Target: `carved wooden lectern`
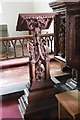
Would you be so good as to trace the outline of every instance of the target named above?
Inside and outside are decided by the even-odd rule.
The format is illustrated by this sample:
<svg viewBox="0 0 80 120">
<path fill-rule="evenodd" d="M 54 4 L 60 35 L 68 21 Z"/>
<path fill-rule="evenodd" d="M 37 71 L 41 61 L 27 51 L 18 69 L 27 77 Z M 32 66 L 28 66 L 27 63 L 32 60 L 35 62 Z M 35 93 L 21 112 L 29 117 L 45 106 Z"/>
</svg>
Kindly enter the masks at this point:
<svg viewBox="0 0 80 120">
<path fill-rule="evenodd" d="M 47 40 L 48 39 L 44 40 L 40 37 L 41 35 L 41 30 L 46 29 L 48 29 L 54 17 L 54 13 L 45 13 L 41 14 L 40 13 L 36 14 L 19 14 L 17 26 L 17 31 L 27 31 L 25 30 L 32 31 L 33 33 L 33 39 L 29 41 L 29 63 L 30 79 L 31 84 L 30 88 L 29 99 L 29 104 L 26 111 L 24 116 L 26 117 L 30 110 L 36 112 L 34 113 L 38 112 L 36 111 L 45 110 L 47 106 L 49 108 L 52 107 L 54 105 L 53 100 L 53 94 L 54 96 L 53 87 L 53 83 L 50 79 L 49 72 L 49 62 L 48 47 Z M 43 104 L 39 106 L 41 107 L 38 107 L 40 103 L 41 104 Z M 50 98 L 52 99 L 47 99 Z M 49 106 L 48 104 L 49 102 Z M 37 105 L 37 109 L 36 107 Z M 32 113 L 31 111 L 30 113 Z"/>
<path fill-rule="evenodd" d="M 44 40 L 40 38 L 41 30 L 46 29 L 48 29 L 51 23 L 54 16 L 54 14 L 52 13 L 39 14 L 41 13 L 37 14 L 19 14 L 19 16 L 17 26 L 17 30 L 20 31 L 27 31 L 25 30 L 32 31 L 33 33 L 33 39 L 29 41 L 29 66 L 30 74 L 31 86 L 30 90 L 32 90 L 40 88 L 49 86 L 50 81 L 49 78 L 49 63 L 48 48 L 47 40 L 48 39 Z M 46 86 L 47 81 L 48 83 Z"/>
</svg>

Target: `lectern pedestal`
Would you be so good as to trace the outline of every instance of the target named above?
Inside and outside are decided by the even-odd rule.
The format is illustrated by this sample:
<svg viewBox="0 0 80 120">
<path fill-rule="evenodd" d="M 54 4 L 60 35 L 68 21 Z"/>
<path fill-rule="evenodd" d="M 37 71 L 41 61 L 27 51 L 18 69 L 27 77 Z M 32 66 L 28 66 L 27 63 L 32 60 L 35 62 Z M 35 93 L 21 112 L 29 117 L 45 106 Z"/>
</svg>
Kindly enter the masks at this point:
<svg viewBox="0 0 80 120">
<path fill-rule="evenodd" d="M 49 59 L 48 46 L 47 39 L 45 40 L 41 38 L 41 30 L 44 29 L 48 29 L 54 17 L 54 14 L 52 13 L 46 13 L 42 14 L 38 13 L 40 14 L 19 14 L 17 26 L 17 30 L 19 31 L 23 31 L 28 30 L 33 32 L 33 39 L 29 41 L 29 63 L 30 79 L 30 83 L 29 94 L 28 98 L 29 103 L 23 113 L 26 120 L 26 117 L 27 119 L 29 115 L 38 113 L 52 108 L 54 104 L 53 95 L 54 97 L 54 92 L 53 87 L 54 85 L 50 79 L 49 70 Z"/>
</svg>

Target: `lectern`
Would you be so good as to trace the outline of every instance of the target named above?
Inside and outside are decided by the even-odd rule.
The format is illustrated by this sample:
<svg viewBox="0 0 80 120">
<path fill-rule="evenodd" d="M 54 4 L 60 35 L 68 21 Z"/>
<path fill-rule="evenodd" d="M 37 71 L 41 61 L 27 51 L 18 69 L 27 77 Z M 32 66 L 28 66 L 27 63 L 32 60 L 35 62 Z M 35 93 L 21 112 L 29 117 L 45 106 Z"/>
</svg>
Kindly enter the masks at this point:
<svg viewBox="0 0 80 120">
<path fill-rule="evenodd" d="M 43 40 L 41 37 L 41 30 L 46 29 L 48 29 L 54 17 L 54 13 L 40 13 L 36 14 L 19 14 L 16 30 L 19 31 L 27 31 L 25 30 L 32 31 L 33 33 L 33 39 L 29 41 L 29 64 L 30 78 L 30 82 L 31 84 L 29 90 L 29 104 L 26 109 L 24 113 L 25 120 L 27 118 L 29 113 L 35 113 L 40 111 L 45 110 L 49 108 L 49 109 L 54 106 L 53 99 L 54 92 L 53 88 L 54 84 L 53 83 L 50 79 L 49 70 L 49 58 L 47 38 L 46 40 Z"/>
<path fill-rule="evenodd" d="M 52 13 L 39 14 L 41 13 L 37 14 L 19 14 L 17 26 L 16 30 L 17 29 L 19 31 L 27 31 L 25 30 L 32 31 L 33 33 L 33 39 L 29 41 L 29 65 L 31 86 L 30 90 L 40 89 L 40 87 L 43 88 L 41 87 L 46 87 L 50 85 L 49 82 L 50 84 L 49 75 L 49 63 L 48 50 L 48 46 L 47 39 L 45 40 L 41 39 L 40 34 L 41 34 L 41 30 L 46 29 L 48 29 L 51 23 L 53 18 L 54 18 L 54 14 Z"/>
</svg>

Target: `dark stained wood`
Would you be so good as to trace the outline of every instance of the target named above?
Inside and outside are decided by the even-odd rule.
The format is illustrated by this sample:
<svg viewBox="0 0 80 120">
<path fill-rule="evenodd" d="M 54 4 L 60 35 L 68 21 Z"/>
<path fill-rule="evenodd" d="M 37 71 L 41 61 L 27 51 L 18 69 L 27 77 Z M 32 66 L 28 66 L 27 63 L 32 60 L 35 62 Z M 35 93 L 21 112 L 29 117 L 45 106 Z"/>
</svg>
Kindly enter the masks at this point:
<svg viewBox="0 0 80 120">
<path fill-rule="evenodd" d="M 70 66 L 72 64 L 75 65 L 75 63 L 76 61 L 78 65 L 79 64 L 78 62 L 80 61 L 79 55 L 76 54 L 77 50 L 78 52 L 80 47 L 78 46 L 79 44 L 76 46 L 74 45 L 78 44 L 75 42 L 79 41 L 79 34 L 77 33 L 80 33 L 76 30 L 79 30 L 80 26 L 79 28 L 80 25 L 79 24 L 80 18 L 79 20 L 80 10 L 80 3 L 78 2 L 59 2 L 61 3 L 55 2 L 53 2 L 49 4 L 50 6 L 50 7 L 54 10 L 52 11 L 57 13 L 57 15 L 55 15 L 54 20 L 54 29 L 55 37 L 54 39 L 55 43 L 54 47 L 55 45 L 55 52 L 54 50 L 55 55 L 57 55 L 61 56 L 61 57 L 66 59 L 66 62 L 68 62 L 67 66 L 68 65 Z M 70 55 L 70 59 L 72 54 L 72 56 L 71 63 L 70 62 L 69 57 Z M 73 64 L 72 61 L 73 59 L 75 62 Z M 78 29 L 76 28 L 78 25 Z M 77 34 L 77 38 L 75 37 Z M 74 25 L 77 24 L 77 26 Z M 71 30 L 72 32 L 72 33 L 70 32 Z M 77 57 L 76 58 L 76 59 L 73 58 Z"/>
<path fill-rule="evenodd" d="M 59 61 L 61 65 L 62 70 L 64 70 L 66 66 L 66 48 L 64 47 L 66 47 L 65 43 L 66 44 L 65 42 L 67 41 L 65 40 L 66 38 L 65 32 L 66 30 L 65 31 L 66 25 L 65 16 L 66 18 L 65 9 L 66 11 L 65 3 L 61 3 L 53 2 L 49 4 L 50 6 L 50 7 L 54 10 L 52 11 L 57 13 L 54 18 L 54 36 L 55 34 L 54 41 L 54 51 L 55 59 Z M 55 56 L 60 56 L 60 58 L 59 59 Z M 65 59 L 65 60 L 64 62 L 61 58 Z"/>
<path fill-rule="evenodd" d="M 16 100 L 25 92 L 21 91 L 19 92 L 11 93 L 0 96 L 2 99 L 2 103 L 5 101 L 6 102 L 10 100 Z"/>
<path fill-rule="evenodd" d="M 66 58 L 67 56 L 66 60 L 67 64 L 72 67 L 75 68 L 80 68 L 80 52 L 79 54 L 80 50 L 80 45 L 79 47 L 80 42 L 79 44 L 80 34 L 79 35 L 80 31 L 80 11 L 79 9 L 78 13 L 74 13 L 74 14 L 70 11 L 69 13 L 68 11 L 67 20 L 66 28 L 67 26 L 66 37 Z"/>
<path fill-rule="evenodd" d="M 48 5 L 50 5 L 50 7 L 54 10 L 52 11 L 57 13 L 57 15 L 55 15 L 54 22 L 55 26 L 54 24 L 54 35 L 55 33 L 54 41 L 55 41 L 54 43 L 55 51 L 54 51 L 56 56 L 59 56 L 65 59 L 66 60 L 66 64 L 62 63 L 65 65 L 70 67 L 76 71 L 75 77 L 78 82 L 77 81 L 78 85 L 79 88 L 80 84 L 80 80 L 79 76 L 80 72 L 80 43 L 79 41 L 80 37 L 80 33 L 79 35 L 80 31 L 80 2 L 52 2 Z M 72 74 L 73 76 L 71 77 L 74 77 L 74 75 Z"/>
</svg>

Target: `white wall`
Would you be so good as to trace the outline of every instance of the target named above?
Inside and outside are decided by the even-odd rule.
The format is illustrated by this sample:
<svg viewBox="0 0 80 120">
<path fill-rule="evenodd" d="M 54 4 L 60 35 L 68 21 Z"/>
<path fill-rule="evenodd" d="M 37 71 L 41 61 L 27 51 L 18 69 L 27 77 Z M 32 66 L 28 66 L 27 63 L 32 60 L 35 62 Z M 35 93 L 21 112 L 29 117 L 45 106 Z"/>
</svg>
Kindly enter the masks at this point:
<svg viewBox="0 0 80 120">
<path fill-rule="evenodd" d="M 33 3 L 31 2 L 2 2 L 2 14 L 0 14 L 0 19 L 1 17 L 0 22 L 0 24 L 7 24 L 8 26 L 9 36 L 13 36 L 22 35 L 26 33 L 27 32 L 20 32 L 16 31 L 16 28 L 18 16 L 19 13 L 28 13 L 33 11 Z"/>
<path fill-rule="evenodd" d="M 3 1 L 2 4 L 2 14 L 1 11 L 1 7 L 0 10 L 0 24 L 7 24 L 8 26 L 9 36 L 13 36 L 22 35 L 26 34 L 28 32 L 22 32 L 16 31 L 16 28 L 18 16 L 19 13 L 30 13 L 45 12 L 53 12 L 51 8 L 50 8 L 48 3 L 51 2 L 55 1 L 59 1 L 59 2 L 63 1 L 67 2 L 68 1 L 72 1 L 70 0 L 1 0 Z M 55 31 L 53 29 L 53 23 L 52 23 L 49 29 L 50 30 L 44 30 L 44 32 L 51 32 Z M 78 0 L 71 0 L 74 1 L 80 1 Z"/>
<path fill-rule="evenodd" d="M 27 34 L 27 32 L 16 31 L 16 28 L 18 16 L 19 13 L 30 13 L 45 12 L 53 12 L 51 8 L 49 7 L 48 0 L 45 1 L 41 0 L 42 1 L 38 0 L 30 0 L 30 2 L 27 0 L 25 0 L 29 2 L 11 2 L 8 0 L 10 2 L 2 2 L 2 14 L 0 14 L 0 24 L 7 24 L 8 26 L 9 36 L 15 36 Z M 48 31 L 52 32 L 50 31 L 53 31 L 53 25 L 52 23 L 52 28 L 51 26 L 49 30 L 46 30 L 46 32 Z"/>
</svg>

